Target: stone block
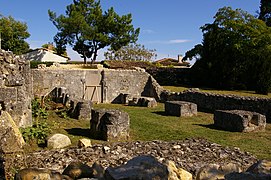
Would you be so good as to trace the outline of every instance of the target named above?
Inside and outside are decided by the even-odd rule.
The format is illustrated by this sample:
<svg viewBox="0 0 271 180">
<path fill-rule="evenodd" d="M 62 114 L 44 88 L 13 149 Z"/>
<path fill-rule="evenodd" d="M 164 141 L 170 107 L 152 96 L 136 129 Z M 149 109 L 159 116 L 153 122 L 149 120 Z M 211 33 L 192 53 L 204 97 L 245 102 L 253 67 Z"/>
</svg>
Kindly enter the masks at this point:
<svg viewBox="0 0 271 180">
<path fill-rule="evenodd" d="M 21 133 L 20 132 L 18 127 L 15 123 L 12 118 L 7 111 L 0 110 L 0 150 L 4 152 L 5 153 L 10 153 L 22 151 L 23 146 L 25 143 Z"/>
<path fill-rule="evenodd" d="M 70 100 L 70 108 L 69 112 L 68 112 L 71 117 L 80 120 L 90 120 L 91 118 L 91 110 L 93 106 L 93 103 L 89 100 L 81 100 L 74 99 Z"/>
<path fill-rule="evenodd" d="M 184 101 L 166 101 L 165 104 L 165 110 L 166 114 L 176 116 L 190 116 L 197 115 L 197 105 L 193 103 Z"/>
<path fill-rule="evenodd" d="M 141 97 L 135 98 L 135 97 L 131 99 L 133 100 L 129 100 L 128 105 L 130 106 L 134 106 L 149 107 L 156 107 L 157 105 L 157 100 L 156 102 L 155 98 L 151 97 Z"/>
<path fill-rule="evenodd" d="M 147 107 L 156 107 L 157 105 L 157 100 L 156 102 L 155 98 L 149 97 L 140 97 L 137 103 L 138 106 Z"/>
<path fill-rule="evenodd" d="M 265 130 L 266 122 L 266 118 L 264 115 L 254 112 L 239 110 L 216 110 L 214 114 L 214 125 L 225 130 L 239 132 L 263 131 Z"/>
<path fill-rule="evenodd" d="M 109 141 L 114 140 L 127 140 L 129 137 L 129 131 L 130 121 L 128 113 L 119 110 L 111 109 L 98 109 L 94 110 L 94 108 L 91 113 L 91 122 L 90 120 L 91 128 L 91 133 L 95 136 L 100 139 Z"/>
</svg>

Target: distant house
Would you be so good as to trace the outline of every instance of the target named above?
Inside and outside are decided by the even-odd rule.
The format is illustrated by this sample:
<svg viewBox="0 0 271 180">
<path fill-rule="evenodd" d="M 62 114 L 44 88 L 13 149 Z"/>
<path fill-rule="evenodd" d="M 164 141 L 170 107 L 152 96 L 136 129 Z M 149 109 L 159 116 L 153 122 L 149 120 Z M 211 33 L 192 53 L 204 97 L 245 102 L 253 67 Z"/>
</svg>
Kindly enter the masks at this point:
<svg viewBox="0 0 271 180">
<path fill-rule="evenodd" d="M 51 50 L 44 48 L 37 48 L 25 54 L 21 55 L 24 59 L 32 61 L 47 62 L 51 62 L 66 63 L 69 59 L 69 57 L 62 56 L 58 55 L 54 52 Z"/>
<path fill-rule="evenodd" d="M 168 66 L 170 65 L 177 66 L 181 67 L 181 66 L 185 67 L 189 67 L 190 65 L 190 63 L 188 62 L 183 61 L 182 59 L 183 59 L 181 55 L 178 55 L 178 59 L 170 58 L 165 58 L 155 61 L 155 63 L 158 63 L 164 66 Z"/>
</svg>

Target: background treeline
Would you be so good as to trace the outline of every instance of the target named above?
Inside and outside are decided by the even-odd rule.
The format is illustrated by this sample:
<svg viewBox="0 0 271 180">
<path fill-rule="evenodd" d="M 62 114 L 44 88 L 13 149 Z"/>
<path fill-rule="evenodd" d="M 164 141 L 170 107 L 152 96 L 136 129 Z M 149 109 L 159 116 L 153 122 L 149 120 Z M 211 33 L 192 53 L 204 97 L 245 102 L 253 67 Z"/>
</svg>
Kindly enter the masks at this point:
<svg viewBox="0 0 271 180">
<path fill-rule="evenodd" d="M 187 52 L 184 58 L 187 59 L 191 59 L 196 58 L 196 62 L 192 68 L 191 76 L 191 80 L 194 85 L 212 87 L 224 89 L 246 89 L 255 90 L 257 93 L 266 94 L 270 91 L 271 83 L 271 28 L 267 26 L 269 19 L 259 19 L 240 9 L 234 10 L 229 7 L 220 8 L 215 16 L 213 24 L 206 24 L 201 27 L 203 34 L 203 39 L 202 44 L 198 44 L 194 48 Z M 271 17 L 266 15 L 261 17 Z"/>
</svg>

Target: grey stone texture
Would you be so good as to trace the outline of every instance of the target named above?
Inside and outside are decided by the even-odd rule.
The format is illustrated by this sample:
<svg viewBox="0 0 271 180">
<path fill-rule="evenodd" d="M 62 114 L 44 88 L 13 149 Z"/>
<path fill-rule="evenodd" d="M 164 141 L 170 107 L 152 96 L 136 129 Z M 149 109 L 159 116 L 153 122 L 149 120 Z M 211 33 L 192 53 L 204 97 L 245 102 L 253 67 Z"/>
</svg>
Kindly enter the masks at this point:
<svg viewBox="0 0 271 180">
<path fill-rule="evenodd" d="M 134 106 L 149 107 L 156 107 L 157 105 L 157 100 L 156 102 L 155 98 L 151 97 L 140 97 L 136 98 L 132 98 L 132 100 L 129 100 L 128 103 L 129 106 Z"/>
<path fill-rule="evenodd" d="M 267 122 L 271 122 L 271 99 L 269 98 L 246 97 L 242 96 L 230 95 L 225 95 L 210 93 L 201 92 L 197 91 L 193 91 L 189 90 L 190 91 L 178 92 L 180 93 L 164 91 L 162 92 L 160 97 L 162 102 L 169 101 L 188 101 L 197 104 L 198 110 L 201 111 L 209 112 L 213 112 L 216 110 L 243 110 L 247 111 L 256 112 L 265 115 L 266 117 Z"/>
<path fill-rule="evenodd" d="M 29 61 L 25 61 L 25 60 L 15 56 L 12 52 L 8 52 L 0 49 L 0 101 L 3 105 L 3 109 L 9 113 L 18 127 L 27 127 L 32 125 L 31 103 L 32 93 L 32 79 Z"/>
<path fill-rule="evenodd" d="M 123 142 L 118 142 L 102 144 L 94 144 L 90 147 L 86 148 L 69 147 L 64 149 L 42 150 L 19 156 L 10 156 L 5 159 L 5 167 L 7 179 L 11 179 L 14 175 L 14 166 L 17 169 L 22 169 L 26 167 L 33 167 L 53 169 L 59 172 L 61 172 L 72 162 L 76 160 L 88 165 L 93 168 L 94 164 L 99 164 L 104 168 L 121 166 L 133 158 L 142 155 L 150 155 L 156 158 L 161 164 L 166 164 L 168 160 L 173 161 L 179 169 L 180 167 L 191 173 L 194 178 L 201 167 L 211 164 L 215 164 L 222 165 L 231 163 L 234 164 L 238 164 L 242 169 L 244 171 L 253 164 L 258 161 L 256 157 L 249 153 L 241 151 L 239 148 L 226 147 L 206 140 L 207 139 L 188 139 L 180 141 L 145 141 Z M 102 174 L 102 170 L 98 171 Z"/>
<path fill-rule="evenodd" d="M 144 179 L 148 180 L 155 179 L 171 179 L 167 177 L 169 177 L 169 173 L 166 166 L 158 161 L 154 157 L 144 155 L 146 156 L 139 156 L 132 159 L 127 162 L 127 164 L 114 168 L 110 167 L 106 169 L 105 174 L 105 179 L 119 180 L 128 179 Z"/>
<path fill-rule="evenodd" d="M 99 136 L 96 138 L 99 138 L 103 140 L 110 141 L 127 140 L 129 139 L 129 135 L 130 121 L 128 113 L 119 110 L 111 109 L 93 109 L 91 113 L 91 118 L 90 123 L 91 125 L 90 130 L 92 135 L 94 135 Z"/>
<path fill-rule="evenodd" d="M 66 92 L 69 94 L 71 99 L 83 99 L 87 100 L 93 98 L 97 98 L 98 102 L 107 103 L 123 103 L 123 95 L 128 94 L 132 97 L 138 97 L 142 96 L 153 97 L 158 100 L 163 89 L 148 73 L 134 70 L 111 70 L 107 69 L 101 70 L 86 70 L 74 69 L 70 70 L 66 69 L 32 69 L 33 83 L 33 95 L 40 97 L 45 96 L 56 88 L 66 88 Z M 92 92 L 88 90 L 92 88 Z M 95 85 L 96 90 L 93 90 Z"/>
<path fill-rule="evenodd" d="M 264 131 L 265 129 L 266 124 L 266 120 L 265 116 L 255 112 L 246 111 L 238 110 L 216 110 L 214 114 L 214 125 L 217 127 L 227 130 L 231 131 L 244 132 L 260 131 Z"/>
<path fill-rule="evenodd" d="M 70 102 L 70 108 L 68 113 L 70 117 L 80 120 L 88 120 L 88 122 L 91 118 L 91 112 L 93 105 L 93 103 L 89 100 L 84 100 L 72 99 L 68 102 Z"/>
<path fill-rule="evenodd" d="M 197 115 L 197 105 L 194 103 L 183 101 L 166 101 L 165 104 L 165 113 L 169 115 L 178 116 L 192 116 Z"/>
</svg>

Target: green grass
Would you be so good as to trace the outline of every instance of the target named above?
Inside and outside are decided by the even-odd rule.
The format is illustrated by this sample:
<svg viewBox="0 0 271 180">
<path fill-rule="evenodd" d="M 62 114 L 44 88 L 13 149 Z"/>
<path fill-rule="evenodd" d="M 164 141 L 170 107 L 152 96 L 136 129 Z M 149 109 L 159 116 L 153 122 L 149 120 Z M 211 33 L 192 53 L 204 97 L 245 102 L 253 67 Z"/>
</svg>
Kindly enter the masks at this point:
<svg viewBox="0 0 271 180">
<path fill-rule="evenodd" d="M 166 116 L 164 113 L 164 109 L 163 104 L 159 104 L 157 108 L 134 107 L 122 105 L 110 104 L 100 104 L 95 106 L 95 108 L 110 108 L 123 110 L 129 113 L 130 118 L 131 122 L 130 129 L 131 127 L 131 140 L 135 141 L 138 140 L 150 141 L 153 140 L 163 140 L 167 141 L 172 140 L 182 140 L 186 138 L 198 137 L 205 138 L 213 142 L 220 144 L 224 146 L 235 147 L 239 147 L 241 150 L 249 152 L 255 155 L 259 158 L 262 158 L 271 160 L 271 125 L 268 124 L 265 132 L 240 133 L 238 132 L 230 132 L 216 129 L 213 125 L 213 115 L 211 114 L 199 112 L 197 116 L 191 117 L 182 117 Z"/>
<path fill-rule="evenodd" d="M 229 91 L 227 90 L 222 90 L 210 89 L 206 88 L 202 89 L 200 87 L 200 91 L 204 92 L 220 94 L 232 95 L 245 96 L 252 96 L 266 98 L 271 98 L 271 93 L 268 94 L 270 95 L 266 95 L 256 94 L 256 93 L 252 91 L 238 90 Z M 181 86 L 163 86 L 164 89 L 169 90 L 173 92 L 181 92 L 185 90 L 189 89 L 189 88 Z"/>
<path fill-rule="evenodd" d="M 199 137 L 204 138 L 212 142 L 231 147 L 238 147 L 243 151 L 249 152 L 261 159 L 266 159 L 271 160 L 271 124 L 267 124 L 265 132 L 254 132 L 248 133 L 230 132 L 217 129 L 213 126 L 213 115 L 208 113 L 198 112 L 198 116 L 188 117 L 182 117 L 166 116 L 164 112 L 164 105 L 160 103 L 154 108 L 138 107 L 128 106 L 117 104 L 95 104 L 94 108 L 120 109 L 128 113 L 130 117 L 130 140 L 135 141 L 139 140 L 143 141 L 162 140 L 166 141 L 177 140 L 182 140 L 186 138 Z M 104 143 L 106 142 L 92 139 L 90 135 L 90 121 L 80 121 L 68 118 L 59 118 L 54 111 L 50 111 L 48 117 L 47 123 L 48 123 L 52 132 L 50 133 L 62 133 L 69 136 L 73 145 L 76 145 L 78 140 L 81 138 L 91 138 L 93 143 Z M 244 93 L 249 96 L 249 92 L 235 92 L 239 95 Z M 36 146 L 30 146 L 32 150 L 37 150 Z M 218 92 L 213 90 L 209 90 L 208 92 Z M 235 94 L 232 90 L 229 94 Z M 168 89 L 176 89 L 171 87 Z M 182 87 L 178 87 L 178 89 L 182 89 Z M 221 93 L 227 91 L 219 91 Z"/>
</svg>

